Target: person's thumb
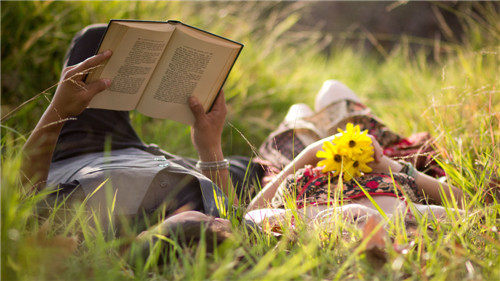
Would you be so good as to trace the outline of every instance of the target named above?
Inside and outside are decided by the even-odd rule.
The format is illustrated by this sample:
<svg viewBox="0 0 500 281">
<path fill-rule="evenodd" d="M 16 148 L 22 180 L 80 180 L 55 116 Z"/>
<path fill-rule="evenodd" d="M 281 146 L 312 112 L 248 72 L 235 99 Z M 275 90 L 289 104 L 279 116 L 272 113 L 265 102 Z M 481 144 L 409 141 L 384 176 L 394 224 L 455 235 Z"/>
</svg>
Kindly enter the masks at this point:
<svg viewBox="0 0 500 281">
<path fill-rule="evenodd" d="M 189 106 L 191 110 L 194 115 L 196 120 L 198 120 L 204 116 L 205 114 L 204 108 L 203 107 L 196 97 L 192 96 L 190 97 L 189 98 Z"/>
</svg>

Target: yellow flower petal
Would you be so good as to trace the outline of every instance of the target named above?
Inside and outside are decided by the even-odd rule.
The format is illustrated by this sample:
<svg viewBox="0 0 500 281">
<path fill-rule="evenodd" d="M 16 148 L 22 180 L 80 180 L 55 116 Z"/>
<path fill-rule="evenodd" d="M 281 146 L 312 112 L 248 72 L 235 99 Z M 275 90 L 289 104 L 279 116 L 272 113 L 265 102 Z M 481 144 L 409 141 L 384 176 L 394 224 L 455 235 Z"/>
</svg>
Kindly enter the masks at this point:
<svg viewBox="0 0 500 281">
<path fill-rule="evenodd" d="M 340 174 L 347 181 L 353 177 L 360 176 L 362 172 L 371 172 L 371 168 L 366 164 L 373 161 L 373 148 L 371 138 L 367 136 L 368 130 L 361 132 L 359 124 L 355 126 L 351 123 L 347 123 L 345 131 L 338 129 L 341 134 L 331 142 L 328 141 L 324 142 L 322 148 L 325 151 L 318 151 L 316 156 L 324 159 L 318 162 L 318 167 L 323 167 L 323 172 L 334 172 L 334 176 Z"/>
<path fill-rule="evenodd" d="M 329 159 L 333 158 L 333 154 L 331 153 L 325 152 L 327 151 L 321 151 L 321 150 L 316 153 L 316 157 L 321 158 L 325 158 Z"/>
</svg>

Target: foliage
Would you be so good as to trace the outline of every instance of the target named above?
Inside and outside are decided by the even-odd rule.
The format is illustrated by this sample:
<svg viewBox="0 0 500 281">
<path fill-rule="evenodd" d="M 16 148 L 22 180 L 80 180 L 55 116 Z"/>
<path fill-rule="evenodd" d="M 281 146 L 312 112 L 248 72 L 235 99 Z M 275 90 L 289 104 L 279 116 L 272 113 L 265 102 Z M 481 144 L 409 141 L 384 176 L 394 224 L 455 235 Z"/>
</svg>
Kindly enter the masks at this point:
<svg viewBox="0 0 500 281">
<path fill-rule="evenodd" d="M 2 280 L 63 280 L 94 279 L 98 280 L 227 279 L 266 279 L 401 280 L 405 279 L 462 280 L 491 280 L 499 276 L 499 236 L 498 181 L 500 177 L 500 151 L 499 8 L 497 2 L 468 3 L 453 11 L 461 20 L 465 33 L 463 38 L 446 42 L 434 42 L 432 47 L 412 51 L 403 37 L 394 49 L 381 57 L 333 40 L 311 28 L 305 32 L 294 28 L 308 3 L 300 2 L 49 2 L 2 2 L 2 116 L 34 97 L 2 122 L 1 254 Z M 289 231 L 280 239 L 261 233 L 251 234 L 235 222 L 236 236 L 208 254 L 206 242 L 183 249 L 175 240 L 167 244 L 167 264 L 158 264 L 141 257 L 128 261 L 120 253 L 122 246 L 128 244 L 135 233 L 132 229 L 120 239 L 110 239 L 88 223 L 94 218 L 75 205 L 71 218 L 58 223 L 58 217 L 52 214 L 44 225 L 36 210 L 44 195 L 26 196 L 17 179 L 22 144 L 49 101 L 51 91 L 38 95 L 57 82 L 64 54 L 74 33 L 88 24 L 107 21 L 112 18 L 176 19 L 243 42 L 245 47 L 225 86 L 229 109 L 227 129 L 224 134 L 225 154 L 257 155 L 256 147 L 279 122 L 291 104 L 301 102 L 311 104 L 324 79 L 337 79 L 352 88 L 390 128 L 404 135 L 427 130 L 435 136 L 440 154 L 437 159 L 447 171 L 449 181 L 468 194 L 465 218 L 452 213 L 450 221 L 436 224 L 424 218 L 410 233 L 397 221 L 386 230 L 392 239 L 385 244 L 386 262 L 376 267 L 368 260 L 367 243 L 358 243 L 366 235 L 341 221 L 326 229 L 316 228 L 312 231 L 299 223 L 297 233 Z M 182 155 L 195 156 L 189 137 L 189 128 L 164 120 L 154 120 L 133 112 L 134 126 L 145 141 L 156 143 L 169 151 Z"/>
</svg>

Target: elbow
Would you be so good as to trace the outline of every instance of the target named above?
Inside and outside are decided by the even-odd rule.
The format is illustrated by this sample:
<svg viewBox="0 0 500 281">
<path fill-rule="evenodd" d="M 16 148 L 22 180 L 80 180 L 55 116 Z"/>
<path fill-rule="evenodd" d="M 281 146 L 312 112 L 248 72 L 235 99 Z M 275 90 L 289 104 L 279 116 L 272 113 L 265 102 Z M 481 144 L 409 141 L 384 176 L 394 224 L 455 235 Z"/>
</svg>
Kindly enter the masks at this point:
<svg viewBox="0 0 500 281">
<path fill-rule="evenodd" d="M 43 190 L 46 186 L 47 182 L 47 177 L 41 177 L 37 175 L 31 176 L 22 169 L 21 168 L 20 177 L 20 182 L 22 187 L 28 194 L 35 193 L 36 193 Z"/>
<path fill-rule="evenodd" d="M 254 198 L 256 199 L 252 200 L 246 209 L 246 213 L 247 212 L 257 209 L 262 208 L 263 203 L 261 198 Z"/>
<path fill-rule="evenodd" d="M 253 200 L 247 207 L 245 211 L 246 212 L 252 211 L 253 210 L 257 208 L 257 205 Z"/>
</svg>

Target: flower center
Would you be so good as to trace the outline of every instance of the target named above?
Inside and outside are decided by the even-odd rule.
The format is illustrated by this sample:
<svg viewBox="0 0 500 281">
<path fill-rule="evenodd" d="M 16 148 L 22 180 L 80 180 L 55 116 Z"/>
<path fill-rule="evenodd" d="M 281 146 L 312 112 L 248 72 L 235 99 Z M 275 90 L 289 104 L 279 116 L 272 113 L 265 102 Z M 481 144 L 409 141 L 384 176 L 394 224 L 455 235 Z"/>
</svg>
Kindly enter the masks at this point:
<svg viewBox="0 0 500 281">
<path fill-rule="evenodd" d="M 356 146 L 356 142 L 354 140 L 350 140 L 349 143 L 349 147 L 353 147 Z"/>
<path fill-rule="evenodd" d="M 357 168 L 359 166 L 359 162 L 357 161 L 356 160 L 353 164 L 353 167 Z"/>
<path fill-rule="evenodd" d="M 342 160 L 341 156 L 338 154 L 337 153 L 334 157 L 334 161 L 335 161 L 340 163 Z"/>
</svg>

